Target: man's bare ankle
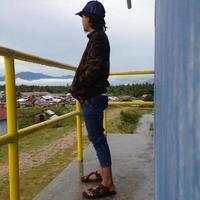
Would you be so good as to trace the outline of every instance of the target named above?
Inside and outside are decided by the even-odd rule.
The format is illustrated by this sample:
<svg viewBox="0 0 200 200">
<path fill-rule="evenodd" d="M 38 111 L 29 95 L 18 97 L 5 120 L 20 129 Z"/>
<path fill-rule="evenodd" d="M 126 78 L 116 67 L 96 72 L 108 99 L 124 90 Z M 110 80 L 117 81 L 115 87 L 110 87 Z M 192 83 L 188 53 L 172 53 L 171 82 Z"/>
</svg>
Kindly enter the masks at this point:
<svg viewBox="0 0 200 200">
<path fill-rule="evenodd" d="M 101 169 L 97 169 L 97 172 L 102 175 L 102 170 Z"/>
<path fill-rule="evenodd" d="M 115 186 L 113 182 L 111 181 L 103 181 L 100 183 L 107 187 L 114 187 Z"/>
<path fill-rule="evenodd" d="M 104 182 L 104 181 L 100 184 L 104 185 L 104 186 L 109 188 L 110 189 L 115 189 L 115 186 L 113 182 Z"/>
</svg>

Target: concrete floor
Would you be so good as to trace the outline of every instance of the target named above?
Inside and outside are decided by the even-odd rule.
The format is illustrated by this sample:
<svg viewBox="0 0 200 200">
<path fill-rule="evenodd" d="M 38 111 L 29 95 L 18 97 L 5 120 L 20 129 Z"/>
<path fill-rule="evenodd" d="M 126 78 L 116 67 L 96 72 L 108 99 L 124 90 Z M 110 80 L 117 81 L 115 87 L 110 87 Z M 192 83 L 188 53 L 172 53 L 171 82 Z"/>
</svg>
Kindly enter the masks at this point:
<svg viewBox="0 0 200 200">
<path fill-rule="evenodd" d="M 154 169 L 153 162 L 154 164 L 153 145 L 153 137 L 144 133 L 140 134 L 136 133 L 137 134 L 110 134 L 108 137 L 108 142 L 110 146 L 112 157 L 113 176 L 116 187 L 117 195 L 107 198 L 103 198 L 106 200 L 155 200 L 154 191 Z M 96 157 L 95 152 L 91 144 L 84 151 L 84 162 L 81 164 L 75 160 L 66 168 L 35 197 L 34 200 L 80 200 L 84 199 L 81 192 L 91 186 L 91 184 L 84 184 L 79 181 L 80 177 L 83 173 L 88 174 L 91 170 L 95 170 L 98 166 L 98 163 Z"/>
</svg>

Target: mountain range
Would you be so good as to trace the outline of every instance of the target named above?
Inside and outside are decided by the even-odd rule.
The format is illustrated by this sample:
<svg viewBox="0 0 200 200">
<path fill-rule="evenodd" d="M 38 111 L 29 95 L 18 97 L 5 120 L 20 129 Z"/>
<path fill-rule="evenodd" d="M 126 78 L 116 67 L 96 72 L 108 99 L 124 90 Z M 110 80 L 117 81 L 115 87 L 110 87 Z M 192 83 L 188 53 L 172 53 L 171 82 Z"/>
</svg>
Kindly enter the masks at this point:
<svg viewBox="0 0 200 200">
<path fill-rule="evenodd" d="M 71 82 L 74 76 L 70 75 L 58 76 L 53 76 L 40 73 L 26 72 L 21 72 L 16 74 L 16 85 L 23 85 L 21 84 L 30 85 L 41 85 L 58 86 L 62 86 L 67 84 L 71 84 Z M 109 77 L 109 81 L 111 85 L 117 85 L 136 84 L 141 84 L 146 82 L 152 84 L 154 83 L 154 76 L 152 75 L 140 75 L 138 76 L 111 76 Z M 4 77 L 0 77 L 0 82 L 2 82 L 4 81 Z M 0 83 L 0 84 L 4 84 L 2 83 Z"/>
<path fill-rule="evenodd" d="M 30 81 L 42 79 L 70 79 L 74 77 L 72 75 L 58 76 L 52 76 L 40 73 L 26 72 L 19 72 L 21 73 L 17 73 L 15 76 L 16 78 L 20 78 L 21 79 Z M 0 77 L 0 81 L 4 81 L 4 77 Z"/>
</svg>

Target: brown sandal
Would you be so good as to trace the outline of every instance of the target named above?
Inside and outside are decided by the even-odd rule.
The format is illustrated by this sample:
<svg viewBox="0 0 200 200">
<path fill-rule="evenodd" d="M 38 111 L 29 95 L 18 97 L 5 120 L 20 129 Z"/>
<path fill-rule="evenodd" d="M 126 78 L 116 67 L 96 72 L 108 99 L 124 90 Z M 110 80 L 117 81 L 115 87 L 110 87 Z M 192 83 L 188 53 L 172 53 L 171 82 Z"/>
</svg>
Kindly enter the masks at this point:
<svg viewBox="0 0 200 200">
<path fill-rule="evenodd" d="M 92 172 L 86 176 L 82 176 L 81 179 L 81 181 L 86 183 L 97 182 L 101 182 L 102 181 L 102 177 L 101 176 L 98 172 L 99 171 L 94 171 L 96 172 Z M 95 178 L 89 178 L 93 175 L 95 175 Z"/>
<path fill-rule="evenodd" d="M 95 199 L 103 197 L 112 196 L 110 195 L 115 195 L 116 193 L 116 191 L 115 190 L 111 191 L 109 191 L 109 188 L 101 184 L 97 185 L 96 187 L 90 188 L 87 190 L 93 194 L 90 195 L 86 192 L 85 191 L 82 193 L 85 198 L 90 199 Z"/>
</svg>

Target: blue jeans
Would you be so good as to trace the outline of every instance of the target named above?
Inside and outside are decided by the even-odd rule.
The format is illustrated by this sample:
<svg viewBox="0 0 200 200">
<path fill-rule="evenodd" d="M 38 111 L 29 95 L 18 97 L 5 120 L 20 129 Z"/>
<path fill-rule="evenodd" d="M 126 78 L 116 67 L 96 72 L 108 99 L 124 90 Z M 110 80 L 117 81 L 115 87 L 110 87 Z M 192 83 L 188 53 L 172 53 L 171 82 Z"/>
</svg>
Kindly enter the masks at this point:
<svg viewBox="0 0 200 200">
<path fill-rule="evenodd" d="M 98 95 L 85 100 L 84 99 L 81 103 L 80 101 L 81 106 L 81 110 L 82 110 L 85 121 L 86 128 L 88 133 L 88 138 L 92 143 L 96 151 L 96 154 L 98 158 L 101 167 L 110 167 L 111 165 L 111 157 L 110 150 L 108 145 L 106 136 L 104 135 L 103 120 L 103 113 L 104 109 L 108 107 L 108 96 Z"/>
</svg>

